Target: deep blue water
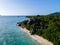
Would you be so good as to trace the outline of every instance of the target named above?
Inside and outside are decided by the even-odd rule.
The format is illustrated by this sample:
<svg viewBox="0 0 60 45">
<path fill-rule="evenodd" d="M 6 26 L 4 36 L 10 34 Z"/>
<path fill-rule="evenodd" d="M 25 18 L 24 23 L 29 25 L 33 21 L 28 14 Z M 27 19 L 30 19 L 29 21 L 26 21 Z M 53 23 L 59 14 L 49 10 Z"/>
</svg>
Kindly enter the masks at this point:
<svg viewBox="0 0 60 45">
<path fill-rule="evenodd" d="M 17 26 L 16 25 L 17 22 L 19 22 L 29 19 L 25 17 L 20 17 L 14 16 L 16 17 L 12 16 L 8 17 L 10 16 L 4 16 L 6 17 L 0 17 L 0 45 L 40 45 L 37 41 L 33 40 L 27 33 L 23 32 L 23 30 L 21 30 L 21 28 Z"/>
</svg>

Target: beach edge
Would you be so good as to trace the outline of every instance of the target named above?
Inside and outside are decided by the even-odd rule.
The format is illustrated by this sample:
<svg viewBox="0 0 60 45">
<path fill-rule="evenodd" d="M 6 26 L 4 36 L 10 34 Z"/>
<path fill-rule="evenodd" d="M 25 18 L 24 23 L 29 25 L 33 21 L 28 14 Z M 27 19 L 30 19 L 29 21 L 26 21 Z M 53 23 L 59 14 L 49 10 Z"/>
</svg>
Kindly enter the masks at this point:
<svg viewBox="0 0 60 45">
<path fill-rule="evenodd" d="M 31 35 L 29 30 L 25 28 L 23 28 L 21 27 L 22 30 L 28 34 L 31 38 L 35 40 L 42 45 L 53 45 L 53 43 L 49 41 L 46 39 L 45 39 L 42 37 L 35 34 L 36 35 Z"/>
</svg>

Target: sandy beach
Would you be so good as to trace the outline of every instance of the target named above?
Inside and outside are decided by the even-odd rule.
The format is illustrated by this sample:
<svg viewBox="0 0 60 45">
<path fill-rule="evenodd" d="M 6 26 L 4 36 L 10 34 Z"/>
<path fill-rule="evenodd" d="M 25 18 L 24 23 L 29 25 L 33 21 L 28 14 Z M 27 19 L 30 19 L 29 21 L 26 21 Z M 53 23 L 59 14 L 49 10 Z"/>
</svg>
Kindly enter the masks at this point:
<svg viewBox="0 0 60 45">
<path fill-rule="evenodd" d="M 48 40 L 43 38 L 43 37 L 36 35 L 31 35 L 29 30 L 28 30 L 25 28 L 20 28 L 25 32 L 31 37 L 35 40 L 42 45 L 53 45 L 53 43 L 48 41 Z"/>
</svg>

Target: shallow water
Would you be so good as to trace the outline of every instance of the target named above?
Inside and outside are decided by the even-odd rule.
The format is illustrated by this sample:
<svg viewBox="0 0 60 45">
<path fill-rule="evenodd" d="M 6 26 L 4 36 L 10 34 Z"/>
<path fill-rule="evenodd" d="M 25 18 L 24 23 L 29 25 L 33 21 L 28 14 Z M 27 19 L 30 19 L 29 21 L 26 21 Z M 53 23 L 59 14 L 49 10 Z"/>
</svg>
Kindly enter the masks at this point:
<svg viewBox="0 0 60 45">
<path fill-rule="evenodd" d="M 7 16 L 4 16 L 6 17 L 0 17 L 0 45 L 40 45 L 37 41 L 33 40 L 27 33 L 23 32 L 23 30 L 21 30 L 21 28 L 17 26 L 16 25 L 17 22 L 19 22 L 29 19 L 25 17 L 10 16 L 11 17 Z"/>
</svg>

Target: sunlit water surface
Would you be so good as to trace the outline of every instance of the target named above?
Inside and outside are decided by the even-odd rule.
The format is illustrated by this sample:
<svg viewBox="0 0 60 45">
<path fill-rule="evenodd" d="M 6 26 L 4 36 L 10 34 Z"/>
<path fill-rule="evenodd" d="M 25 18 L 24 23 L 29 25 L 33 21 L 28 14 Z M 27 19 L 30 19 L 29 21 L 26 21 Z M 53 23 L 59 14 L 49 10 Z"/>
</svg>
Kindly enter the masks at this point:
<svg viewBox="0 0 60 45">
<path fill-rule="evenodd" d="M 3 17 L 1 15 L 0 20 L 0 45 L 40 45 L 37 41 L 33 40 L 27 33 L 23 32 L 23 30 L 20 30 L 22 29 L 15 24 L 18 22 L 19 22 L 29 19 L 25 17 L 10 16 L 11 17 L 7 16 Z"/>
</svg>

